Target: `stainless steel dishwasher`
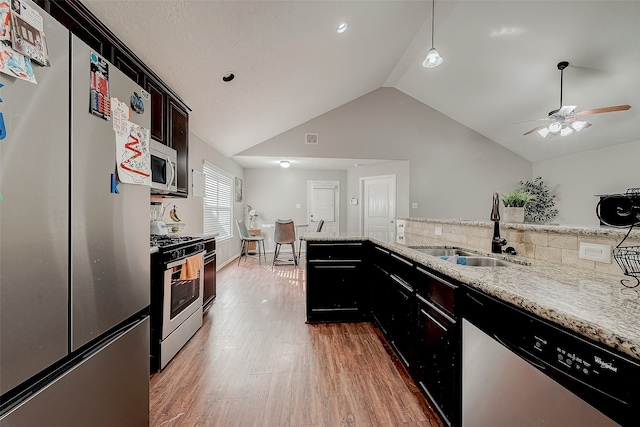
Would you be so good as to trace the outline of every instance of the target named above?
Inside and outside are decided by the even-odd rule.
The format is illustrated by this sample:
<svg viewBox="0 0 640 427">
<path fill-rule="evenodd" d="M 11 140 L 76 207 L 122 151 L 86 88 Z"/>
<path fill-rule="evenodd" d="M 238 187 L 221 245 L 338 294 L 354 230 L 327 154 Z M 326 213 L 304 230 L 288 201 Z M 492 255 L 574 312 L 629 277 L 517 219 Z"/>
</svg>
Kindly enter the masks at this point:
<svg viewBox="0 0 640 427">
<path fill-rule="evenodd" d="M 631 403 L 638 404 L 638 390 L 640 366 L 636 361 L 611 351 L 604 346 L 592 342 L 498 300 L 469 290 L 464 299 L 466 317 L 463 321 L 462 356 L 462 426 L 467 427 L 523 427 L 527 426 L 596 427 L 638 425 L 637 417 L 632 418 Z"/>
</svg>

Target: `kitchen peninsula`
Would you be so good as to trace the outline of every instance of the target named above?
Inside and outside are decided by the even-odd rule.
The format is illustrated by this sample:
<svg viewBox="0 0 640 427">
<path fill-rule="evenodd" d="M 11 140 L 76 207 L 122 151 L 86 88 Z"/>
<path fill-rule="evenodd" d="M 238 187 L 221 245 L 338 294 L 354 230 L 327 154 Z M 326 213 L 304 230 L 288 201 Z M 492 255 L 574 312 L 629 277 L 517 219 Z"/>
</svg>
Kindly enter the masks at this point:
<svg viewBox="0 0 640 427">
<path fill-rule="evenodd" d="M 615 245 L 625 236 L 627 230 L 598 227 L 571 227 L 525 224 L 501 224 L 502 236 L 517 250 L 517 255 L 490 254 L 493 223 L 477 221 L 419 219 L 404 218 L 402 244 L 350 234 L 308 233 L 304 238 L 308 243 L 307 276 L 307 320 L 313 322 L 314 295 L 320 295 L 314 287 L 328 282 L 313 280 L 313 264 L 327 268 L 340 258 L 361 263 L 358 290 L 361 300 L 355 304 L 362 316 L 358 320 L 373 320 L 384 333 L 386 328 L 376 315 L 375 297 L 385 286 L 391 289 L 388 294 L 389 306 L 404 303 L 404 307 L 390 314 L 391 322 L 404 322 L 401 330 L 417 328 L 412 338 L 385 335 L 404 365 L 439 411 L 443 420 L 459 426 L 461 409 L 459 384 L 462 380 L 463 326 L 474 302 L 486 297 L 495 303 L 562 333 L 571 338 L 586 342 L 625 364 L 625 373 L 610 380 L 608 385 L 631 391 L 640 371 L 640 332 L 638 326 L 640 307 L 637 290 L 625 288 L 619 281 L 625 277 L 613 259 L 610 265 L 582 259 L 577 256 L 581 242 Z M 439 380 L 438 390 L 429 389 L 421 383 L 424 367 L 419 355 L 429 338 L 420 336 L 421 314 L 429 315 L 444 331 L 456 331 L 445 339 L 450 348 L 448 356 L 456 366 L 449 396 L 442 405 L 435 397 L 447 380 Z M 468 251 L 472 254 L 506 261 L 509 266 L 491 267 L 476 267 L 453 263 L 440 257 L 426 254 L 420 248 L 448 248 Z M 558 359 L 571 370 L 597 377 L 604 377 L 605 364 L 592 372 L 596 363 L 583 360 L 582 353 L 557 347 Z M 343 245 L 361 244 L 363 249 L 354 256 L 335 257 L 332 253 L 349 252 Z M 431 300 L 427 294 L 433 290 L 436 282 L 445 284 L 439 287 L 452 294 L 443 299 L 439 290 Z M 341 313 L 350 313 L 342 300 L 330 321 L 341 321 Z M 600 406 L 597 397 L 589 402 L 611 417 L 618 411 Z M 319 253 L 330 254 L 329 259 L 322 260 L 314 254 L 314 244 L 323 248 Z M 326 303 L 329 296 L 324 295 L 322 314 L 327 316 L 331 311 Z M 626 243 L 637 244 L 640 234 L 633 232 Z M 614 420 L 624 425 L 630 422 L 627 414 Z M 624 395 L 632 401 L 639 399 L 636 390 Z M 420 289 L 427 281 L 429 289 L 421 296 Z M 402 317 L 404 312 L 410 312 L 408 320 Z M 433 357 L 440 357 L 438 347 Z M 496 318 L 496 323 L 504 323 L 503 319 Z M 434 311 L 427 314 L 430 306 Z M 554 347 L 550 354 L 556 355 Z"/>
</svg>

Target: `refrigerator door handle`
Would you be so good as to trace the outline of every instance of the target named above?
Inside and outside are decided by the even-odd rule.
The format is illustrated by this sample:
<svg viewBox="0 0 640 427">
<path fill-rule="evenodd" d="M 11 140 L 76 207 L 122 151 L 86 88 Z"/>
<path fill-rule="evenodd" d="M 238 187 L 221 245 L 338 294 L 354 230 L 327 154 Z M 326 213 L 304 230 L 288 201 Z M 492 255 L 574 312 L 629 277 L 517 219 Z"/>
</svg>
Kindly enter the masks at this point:
<svg viewBox="0 0 640 427">
<path fill-rule="evenodd" d="M 167 155 L 167 162 L 169 165 L 171 169 L 171 177 L 169 181 L 168 179 L 167 185 L 167 189 L 170 189 L 174 181 L 175 175 L 175 168 L 171 160 L 171 157 Z"/>
</svg>

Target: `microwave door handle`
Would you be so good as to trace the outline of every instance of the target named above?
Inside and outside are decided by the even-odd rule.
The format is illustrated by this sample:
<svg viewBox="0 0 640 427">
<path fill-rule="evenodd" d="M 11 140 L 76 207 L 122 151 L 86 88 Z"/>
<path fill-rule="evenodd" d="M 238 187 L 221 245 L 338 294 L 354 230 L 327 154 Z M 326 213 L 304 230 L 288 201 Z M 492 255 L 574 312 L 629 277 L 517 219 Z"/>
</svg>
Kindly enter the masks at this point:
<svg viewBox="0 0 640 427">
<path fill-rule="evenodd" d="M 169 165 L 171 169 L 171 177 L 169 181 L 167 183 L 167 189 L 170 190 L 171 188 L 172 183 L 174 182 L 175 174 L 175 169 L 171 160 L 170 156 L 167 156 L 167 162 Z"/>
</svg>

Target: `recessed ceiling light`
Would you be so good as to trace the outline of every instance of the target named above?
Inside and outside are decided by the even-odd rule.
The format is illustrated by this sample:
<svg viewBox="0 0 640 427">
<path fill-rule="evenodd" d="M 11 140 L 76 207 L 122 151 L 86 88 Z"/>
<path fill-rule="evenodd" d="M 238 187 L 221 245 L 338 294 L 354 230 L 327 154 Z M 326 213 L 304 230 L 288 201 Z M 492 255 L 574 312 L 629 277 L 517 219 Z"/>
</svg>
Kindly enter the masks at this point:
<svg viewBox="0 0 640 427">
<path fill-rule="evenodd" d="M 235 74 L 233 72 L 229 72 L 222 75 L 221 80 L 224 82 L 230 82 L 235 78 Z"/>
<path fill-rule="evenodd" d="M 282 160 L 281 162 L 280 160 L 280 165 L 282 168 L 286 168 L 290 167 L 290 161 L 286 160 Z"/>
<path fill-rule="evenodd" d="M 346 31 L 348 27 L 348 23 L 344 22 L 338 26 L 336 31 L 340 34 L 345 32 Z"/>
</svg>

